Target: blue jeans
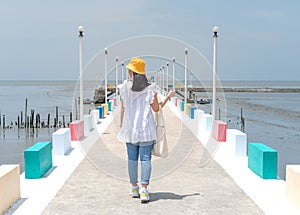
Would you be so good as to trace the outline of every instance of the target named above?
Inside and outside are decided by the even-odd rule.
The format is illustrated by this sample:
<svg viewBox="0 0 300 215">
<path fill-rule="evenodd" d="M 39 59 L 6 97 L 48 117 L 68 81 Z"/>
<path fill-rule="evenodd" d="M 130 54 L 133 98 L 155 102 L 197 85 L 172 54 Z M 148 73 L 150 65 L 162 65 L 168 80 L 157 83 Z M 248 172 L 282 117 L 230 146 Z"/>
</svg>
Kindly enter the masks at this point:
<svg viewBox="0 0 300 215">
<path fill-rule="evenodd" d="M 141 168 L 141 184 L 149 185 L 149 182 L 151 174 L 151 167 L 152 169 L 151 163 L 152 149 L 154 141 L 148 141 L 150 142 L 145 142 L 133 144 L 131 143 L 126 143 L 127 147 L 128 163 L 128 171 L 131 185 L 138 182 L 138 157 L 140 154 Z"/>
</svg>

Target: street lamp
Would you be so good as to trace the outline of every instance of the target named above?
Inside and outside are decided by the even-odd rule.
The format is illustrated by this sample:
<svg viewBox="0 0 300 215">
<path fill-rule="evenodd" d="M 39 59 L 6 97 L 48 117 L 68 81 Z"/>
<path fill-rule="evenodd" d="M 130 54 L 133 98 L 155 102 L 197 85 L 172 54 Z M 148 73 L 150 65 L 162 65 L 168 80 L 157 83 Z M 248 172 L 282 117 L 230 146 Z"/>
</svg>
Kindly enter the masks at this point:
<svg viewBox="0 0 300 215">
<path fill-rule="evenodd" d="M 217 54 L 217 41 L 219 28 L 216 26 L 214 27 L 213 28 L 213 34 L 214 32 L 213 38 L 214 42 L 213 51 L 213 96 L 212 115 L 213 119 L 215 119 L 216 103 L 216 72 Z"/>
<path fill-rule="evenodd" d="M 107 69 L 108 71 L 107 58 L 108 52 L 107 48 L 104 49 L 105 59 L 105 104 L 107 104 L 107 96 L 108 98 L 107 93 L 107 77 L 108 73 Z"/>
<path fill-rule="evenodd" d="M 79 26 L 78 28 L 79 36 L 79 60 L 80 76 L 80 120 L 83 120 L 83 69 L 82 52 L 82 43 L 84 35 L 83 34 L 83 26 Z"/>
<path fill-rule="evenodd" d="M 184 91 L 185 89 L 184 94 L 184 103 L 187 104 L 187 60 L 188 50 L 189 49 L 185 48 L 185 87 Z"/>
<path fill-rule="evenodd" d="M 175 57 L 173 57 L 173 84 L 172 82 L 173 86 L 173 90 L 175 90 Z"/>
<path fill-rule="evenodd" d="M 168 79 L 169 73 L 169 62 L 166 63 L 167 68 L 166 75 L 167 75 L 166 79 L 167 77 L 166 91 L 167 94 L 168 92 L 169 78 Z"/>
<path fill-rule="evenodd" d="M 118 57 L 116 57 L 116 84 L 115 88 L 116 96 L 118 95 L 118 91 L 117 86 L 118 88 Z"/>
<path fill-rule="evenodd" d="M 163 95 L 165 94 L 165 76 L 164 78 L 165 74 L 165 67 L 163 64 L 162 69 L 162 81 Z"/>
<path fill-rule="evenodd" d="M 121 65 L 122 67 L 121 66 L 122 75 L 122 84 L 124 81 L 124 63 L 123 61 Z"/>
<path fill-rule="evenodd" d="M 163 93 L 163 86 L 162 82 L 163 78 L 162 73 L 162 66 L 159 70 L 160 74 L 160 83 L 161 93 Z"/>
</svg>

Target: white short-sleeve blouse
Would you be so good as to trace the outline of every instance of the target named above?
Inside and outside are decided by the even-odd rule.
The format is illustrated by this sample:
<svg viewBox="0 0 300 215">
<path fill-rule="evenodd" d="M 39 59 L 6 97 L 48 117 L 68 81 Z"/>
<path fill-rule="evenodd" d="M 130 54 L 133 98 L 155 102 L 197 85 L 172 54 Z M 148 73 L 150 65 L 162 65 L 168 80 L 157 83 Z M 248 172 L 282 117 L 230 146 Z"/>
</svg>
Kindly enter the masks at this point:
<svg viewBox="0 0 300 215">
<path fill-rule="evenodd" d="M 132 85 L 132 81 L 124 81 L 124 83 L 119 86 L 121 99 L 125 108 L 123 123 L 119 133 L 118 138 L 122 141 L 128 143 L 138 143 L 151 141 L 156 140 L 156 125 L 153 114 L 151 109 L 151 105 L 153 102 L 155 93 L 159 92 L 155 84 L 150 85 L 140 92 L 135 92 L 131 90 Z"/>
</svg>

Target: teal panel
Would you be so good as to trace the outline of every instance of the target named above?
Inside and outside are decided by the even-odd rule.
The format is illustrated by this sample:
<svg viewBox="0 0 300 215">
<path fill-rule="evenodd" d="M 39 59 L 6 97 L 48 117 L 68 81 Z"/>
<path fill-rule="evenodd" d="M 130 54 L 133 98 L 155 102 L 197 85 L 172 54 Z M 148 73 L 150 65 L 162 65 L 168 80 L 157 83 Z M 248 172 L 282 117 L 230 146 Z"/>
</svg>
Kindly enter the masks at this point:
<svg viewBox="0 0 300 215">
<path fill-rule="evenodd" d="M 24 151 L 24 161 L 25 177 L 26 179 L 30 179 L 41 178 L 52 166 L 52 142 L 39 142 Z"/>
<path fill-rule="evenodd" d="M 261 143 L 249 143 L 248 146 L 248 168 L 250 169 L 256 174 L 261 177 L 265 179 L 276 179 L 277 177 L 277 151 Z"/>
<path fill-rule="evenodd" d="M 277 164 L 278 156 L 276 151 L 274 152 L 268 151 L 270 152 L 264 152 L 263 161 L 264 165 L 263 166 L 263 178 L 266 179 L 276 179 L 277 177 Z"/>
<path fill-rule="evenodd" d="M 108 104 L 108 111 L 112 111 L 112 101 L 110 101 L 106 104 Z"/>
<path fill-rule="evenodd" d="M 185 111 L 184 110 L 185 103 L 181 100 L 179 102 L 180 107 L 179 105 L 181 111 Z"/>
</svg>

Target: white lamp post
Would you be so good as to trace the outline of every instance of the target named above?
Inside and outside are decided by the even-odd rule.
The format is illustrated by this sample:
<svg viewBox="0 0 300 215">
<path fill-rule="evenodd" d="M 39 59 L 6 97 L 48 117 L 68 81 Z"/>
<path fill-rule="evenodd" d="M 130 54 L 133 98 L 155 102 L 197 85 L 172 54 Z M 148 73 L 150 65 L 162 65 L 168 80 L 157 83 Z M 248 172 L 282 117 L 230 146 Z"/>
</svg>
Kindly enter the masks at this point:
<svg viewBox="0 0 300 215">
<path fill-rule="evenodd" d="M 166 77 L 167 81 L 166 86 L 166 93 L 168 93 L 169 77 L 168 79 L 169 73 L 169 62 L 167 62 L 166 65 L 167 66 Z"/>
<path fill-rule="evenodd" d="M 187 60 L 188 50 L 189 49 L 185 48 L 185 80 L 184 78 L 185 82 L 184 97 L 184 103 L 187 104 Z"/>
<path fill-rule="evenodd" d="M 121 65 L 122 67 L 121 66 L 122 75 L 122 84 L 124 81 L 124 63 L 123 61 Z"/>
<path fill-rule="evenodd" d="M 217 45 L 218 31 L 219 29 L 216 25 L 213 29 L 214 34 L 213 37 L 214 41 L 213 54 L 213 98 L 212 113 L 213 119 L 215 119 L 216 103 L 216 71 L 217 55 Z"/>
<path fill-rule="evenodd" d="M 115 88 L 116 96 L 118 95 L 118 90 L 117 85 L 118 87 L 118 57 L 116 57 L 116 84 Z"/>
<path fill-rule="evenodd" d="M 160 86 L 161 92 L 163 87 L 162 85 L 162 68 L 161 67 L 159 68 L 159 75 L 160 75 L 160 79 L 159 79 L 159 86 Z M 162 92 L 161 93 L 162 93 Z"/>
<path fill-rule="evenodd" d="M 107 96 L 108 98 L 107 93 L 107 77 L 108 73 L 107 69 L 108 71 L 107 58 L 108 52 L 107 48 L 104 49 L 105 59 L 105 104 L 107 104 Z"/>
<path fill-rule="evenodd" d="M 83 120 L 83 69 L 82 52 L 82 43 L 84 35 L 83 34 L 83 26 L 79 26 L 78 28 L 79 34 L 80 43 L 79 44 L 79 59 L 80 75 L 80 120 Z"/>
<path fill-rule="evenodd" d="M 163 96 L 165 93 L 165 76 L 164 78 L 165 74 L 165 68 L 166 67 L 162 66 L 162 82 Z"/>
<path fill-rule="evenodd" d="M 175 90 L 175 57 L 173 57 L 173 84 L 172 82 L 173 86 L 173 90 Z"/>
</svg>

